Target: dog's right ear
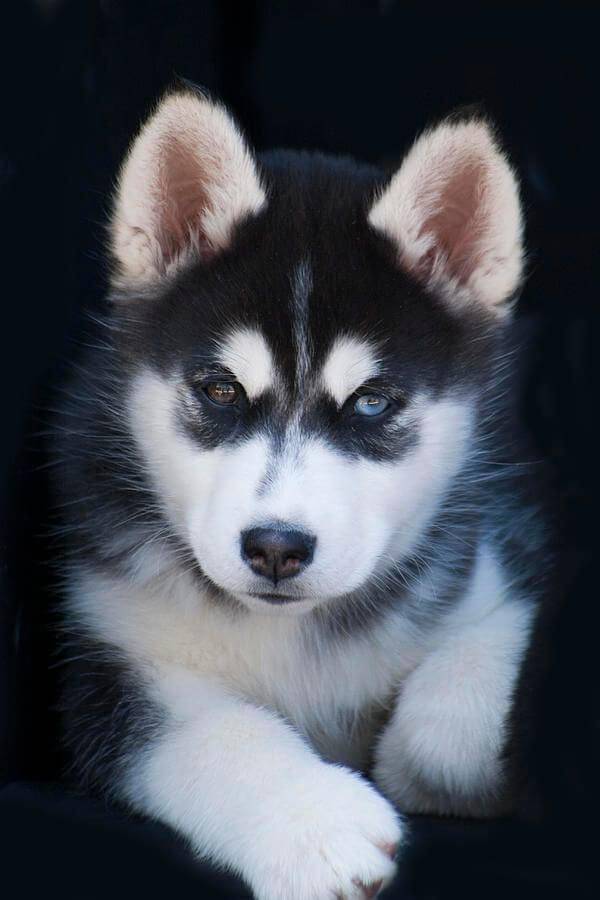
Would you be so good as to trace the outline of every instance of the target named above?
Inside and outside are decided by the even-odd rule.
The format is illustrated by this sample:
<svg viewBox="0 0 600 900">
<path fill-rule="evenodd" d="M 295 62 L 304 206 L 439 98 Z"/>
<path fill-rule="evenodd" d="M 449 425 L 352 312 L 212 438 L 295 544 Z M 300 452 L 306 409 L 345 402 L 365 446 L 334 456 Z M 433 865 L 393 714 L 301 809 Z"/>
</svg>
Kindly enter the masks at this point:
<svg viewBox="0 0 600 900">
<path fill-rule="evenodd" d="M 148 282 L 169 272 L 193 253 L 205 259 L 228 246 L 235 224 L 250 215 L 258 213 L 266 201 L 255 162 L 238 128 L 225 109 L 192 88 L 169 94 L 162 100 L 133 143 L 120 173 L 110 230 L 112 251 L 116 262 L 115 280 L 124 285 Z"/>
</svg>

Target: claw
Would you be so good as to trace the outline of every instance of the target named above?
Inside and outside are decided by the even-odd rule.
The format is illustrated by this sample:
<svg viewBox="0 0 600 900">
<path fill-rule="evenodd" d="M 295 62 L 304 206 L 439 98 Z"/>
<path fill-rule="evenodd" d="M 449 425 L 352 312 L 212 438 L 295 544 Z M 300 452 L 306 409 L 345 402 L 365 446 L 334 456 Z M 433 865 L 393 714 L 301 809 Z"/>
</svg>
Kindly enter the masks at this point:
<svg viewBox="0 0 600 900">
<path fill-rule="evenodd" d="M 388 843 L 378 844 L 379 849 L 393 860 L 395 860 L 398 848 L 397 844 L 392 843 Z"/>
<path fill-rule="evenodd" d="M 383 884 L 383 879 L 379 879 L 378 881 L 364 887 L 364 895 L 367 900 L 376 897 L 380 890 Z"/>
<path fill-rule="evenodd" d="M 376 882 L 371 883 L 367 885 L 357 879 L 353 879 L 354 884 L 362 889 L 365 900 L 371 900 L 377 896 L 383 885 L 383 879 L 380 879 Z"/>
</svg>

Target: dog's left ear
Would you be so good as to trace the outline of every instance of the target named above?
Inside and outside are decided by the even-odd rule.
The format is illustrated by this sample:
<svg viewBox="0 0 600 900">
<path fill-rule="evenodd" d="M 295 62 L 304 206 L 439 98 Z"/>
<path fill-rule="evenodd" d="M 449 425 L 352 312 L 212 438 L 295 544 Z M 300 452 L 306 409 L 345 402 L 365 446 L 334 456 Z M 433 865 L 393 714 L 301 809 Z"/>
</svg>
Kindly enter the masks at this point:
<svg viewBox="0 0 600 900">
<path fill-rule="evenodd" d="M 426 286 L 441 293 L 455 307 L 476 302 L 501 315 L 506 313 L 521 281 L 523 260 L 521 212 L 516 178 L 504 155 L 497 146 L 489 125 L 483 120 L 454 121 L 450 119 L 419 137 L 394 176 L 375 201 L 368 215 L 369 223 L 393 241 L 397 248 L 399 265 Z"/>
</svg>

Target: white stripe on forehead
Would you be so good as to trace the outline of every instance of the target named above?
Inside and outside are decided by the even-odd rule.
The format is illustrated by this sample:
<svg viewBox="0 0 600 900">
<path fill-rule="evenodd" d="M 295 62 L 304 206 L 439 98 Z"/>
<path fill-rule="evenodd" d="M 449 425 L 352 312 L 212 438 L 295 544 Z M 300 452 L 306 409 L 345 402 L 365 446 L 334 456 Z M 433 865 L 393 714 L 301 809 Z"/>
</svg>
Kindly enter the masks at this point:
<svg viewBox="0 0 600 900">
<path fill-rule="evenodd" d="M 232 332 L 223 345 L 219 348 L 218 357 L 219 361 L 232 372 L 244 388 L 250 400 L 254 399 L 274 385 L 275 381 L 275 367 L 271 353 L 264 337 L 258 330 L 249 328 L 240 328 Z"/>
<path fill-rule="evenodd" d="M 321 381 L 325 390 L 332 395 L 339 406 L 366 381 L 379 373 L 378 361 L 373 348 L 366 340 L 349 336 L 344 336 L 336 340 L 322 368 Z"/>
</svg>

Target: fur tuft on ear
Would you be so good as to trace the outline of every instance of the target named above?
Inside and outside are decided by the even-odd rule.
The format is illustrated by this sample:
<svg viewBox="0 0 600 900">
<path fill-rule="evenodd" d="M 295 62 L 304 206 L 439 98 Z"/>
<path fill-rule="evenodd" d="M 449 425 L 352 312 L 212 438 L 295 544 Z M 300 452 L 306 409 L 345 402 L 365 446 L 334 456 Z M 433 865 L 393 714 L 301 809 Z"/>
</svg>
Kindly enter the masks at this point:
<svg viewBox="0 0 600 900">
<path fill-rule="evenodd" d="M 171 93 L 162 100 L 133 143 L 120 173 L 110 230 L 112 250 L 117 263 L 116 280 L 126 283 L 148 281 L 171 270 L 193 250 L 205 258 L 226 247 L 235 224 L 247 216 L 258 213 L 266 201 L 254 160 L 238 128 L 223 107 L 192 88 Z"/>
<path fill-rule="evenodd" d="M 459 121 L 448 119 L 418 138 L 394 176 L 375 201 L 368 215 L 370 224 L 394 242 L 398 249 L 399 264 L 428 287 L 439 290 L 453 306 L 478 302 L 500 315 L 509 311 L 510 301 L 520 284 L 523 260 L 521 214 L 517 181 L 509 164 L 495 142 L 490 126 L 482 119 Z"/>
</svg>

